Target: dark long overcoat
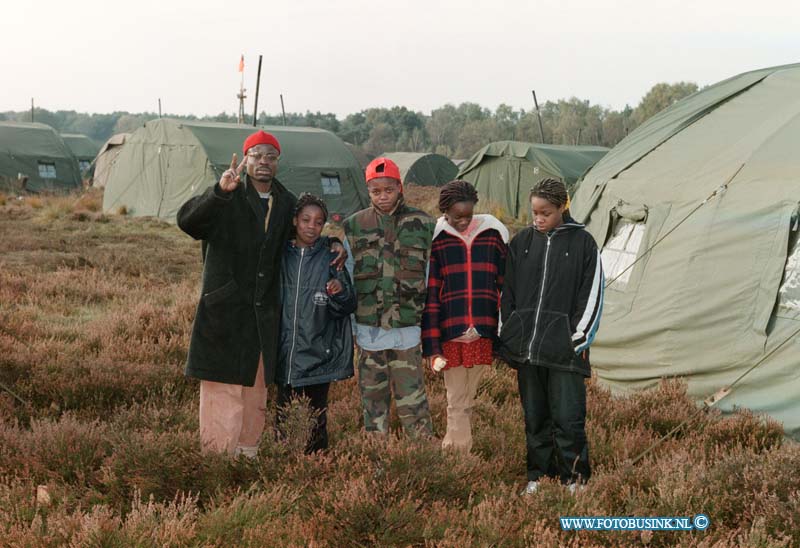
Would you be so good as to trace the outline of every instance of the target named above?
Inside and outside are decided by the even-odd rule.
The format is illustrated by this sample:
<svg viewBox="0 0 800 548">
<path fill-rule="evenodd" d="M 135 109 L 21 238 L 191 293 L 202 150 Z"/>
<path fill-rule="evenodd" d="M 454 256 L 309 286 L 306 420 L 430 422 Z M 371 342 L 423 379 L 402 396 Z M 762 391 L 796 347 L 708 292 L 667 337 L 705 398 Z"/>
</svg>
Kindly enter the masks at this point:
<svg viewBox="0 0 800 548">
<path fill-rule="evenodd" d="M 282 252 L 292 229 L 292 217 L 297 198 L 274 178 L 271 186 L 272 197 L 268 222 L 258 193 L 244 174 L 242 184 L 229 194 L 223 193 L 218 184 L 186 202 L 179 210 L 177 220 L 180 228 L 195 239 L 203 241 L 203 259 L 202 291 L 193 325 L 185 375 L 205 380 L 247 386 L 254 385 L 260 353 L 264 356 L 265 383 L 274 382 L 279 342 L 280 302 L 279 283 Z"/>
</svg>

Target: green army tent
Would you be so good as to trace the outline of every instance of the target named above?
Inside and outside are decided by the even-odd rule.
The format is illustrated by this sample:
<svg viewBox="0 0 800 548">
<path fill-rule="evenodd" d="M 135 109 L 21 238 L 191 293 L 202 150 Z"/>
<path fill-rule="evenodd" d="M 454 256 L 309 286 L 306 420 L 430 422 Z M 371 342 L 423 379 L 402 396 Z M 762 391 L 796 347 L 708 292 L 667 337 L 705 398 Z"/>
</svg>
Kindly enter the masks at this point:
<svg viewBox="0 0 800 548">
<path fill-rule="evenodd" d="M 571 191 L 579 177 L 605 155 L 609 149 L 597 146 L 574 146 L 537 144 L 514 141 L 498 141 L 486 145 L 460 166 L 459 178 L 471 182 L 476 188 L 481 196 L 491 203 L 498 205 L 512 216 L 526 221 L 529 216 L 528 196 L 531 188 L 540 180 L 546 177 L 553 177 L 564 181 Z"/>
<path fill-rule="evenodd" d="M 424 186 L 440 186 L 456 178 L 458 169 L 452 161 L 444 156 L 432 153 L 391 152 L 381 155 L 390 159 L 398 165 L 404 184 L 409 183 Z"/>
<path fill-rule="evenodd" d="M 130 134 L 128 133 L 120 133 L 111 136 L 103 145 L 97 155 L 94 161 L 94 171 L 92 179 L 92 186 L 100 188 L 105 188 L 110 171 Z"/>
<path fill-rule="evenodd" d="M 35 123 L 0 122 L 0 185 L 11 188 L 11 182 L 21 178 L 27 178 L 25 189 L 33 192 L 44 191 L 67 191 L 81 187 L 80 171 L 76 159 L 62 139 L 51 126 Z"/>
<path fill-rule="evenodd" d="M 712 85 L 672 105 L 637 128 L 587 173 L 574 198 L 572 213 L 583 222 L 601 247 L 607 282 L 604 315 L 592 354 L 592 363 L 601 380 L 620 393 L 652 386 L 662 377 L 686 378 L 690 395 L 701 400 L 728 386 L 758 363 L 717 406 L 727 411 L 739 405 L 781 420 L 789 436 L 800 437 L 800 247 L 797 243 L 800 194 L 800 68 L 800 64 L 750 71 Z"/>
<path fill-rule="evenodd" d="M 88 136 L 80 134 L 61 134 L 62 139 L 77 159 L 81 173 L 86 174 L 90 172 L 91 165 L 98 153 L 99 148 L 95 142 L 91 140 Z"/>
<path fill-rule="evenodd" d="M 233 152 L 241 159 L 243 141 L 256 129 L 251 126 L 220 123 L 190 122 L 164 118 L 148 122 L 130 135 L 111 169 L 105 189 L 103 206 L 105 211 L 112 211 L 122 206 L 134 216 L 153 216 L 174 222 L 178 210 L 187 199 L 202 192 L 217 181 L 224 170 L 229 168 Z M 281 144 L 282 151 L 277 178 L 294 193 L 312 192 L 325 200 L 332 217 L 347 215 L 367 206 L 368 199 L 363 173 L 352 154 L 340 139 L 330 132 L 320 129 L 279 126 L 262 128 L 275 135 Z"/>
</svg>

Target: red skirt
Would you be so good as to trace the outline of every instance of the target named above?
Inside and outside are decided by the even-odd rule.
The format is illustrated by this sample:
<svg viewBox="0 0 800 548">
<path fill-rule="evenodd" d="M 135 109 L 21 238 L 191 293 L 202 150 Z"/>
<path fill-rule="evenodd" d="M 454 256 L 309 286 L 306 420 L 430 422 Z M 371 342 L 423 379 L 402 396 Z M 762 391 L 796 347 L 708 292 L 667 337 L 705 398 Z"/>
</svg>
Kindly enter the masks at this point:
<svg viewBox="0 0 800 548">
<path fill-rule="evenodd" d="M 461 342 L 449 341 L 442 343 L 442 350 L 444 357 L 447 361 L 446 369 L 461 366 L 470 368 L 476 365 L 491 364 L 493 361 L 492 340 L 488 338 L 480 338 L 470 342 Z"/>
</svg>

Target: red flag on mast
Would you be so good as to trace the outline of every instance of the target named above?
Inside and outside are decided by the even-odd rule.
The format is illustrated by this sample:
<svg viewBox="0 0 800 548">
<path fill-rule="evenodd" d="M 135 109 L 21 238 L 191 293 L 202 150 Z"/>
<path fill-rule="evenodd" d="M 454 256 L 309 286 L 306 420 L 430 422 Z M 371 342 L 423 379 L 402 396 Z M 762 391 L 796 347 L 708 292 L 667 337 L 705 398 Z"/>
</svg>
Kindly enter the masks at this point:
<svg viewBox="0 0 800 548">
<path fill-rule="evenodd" d="M 244 57 L 242 53 L 240 60 L 239 66 L 238 68 L 238 72 L 243 72 L 244 68 Z"/>
</svg>

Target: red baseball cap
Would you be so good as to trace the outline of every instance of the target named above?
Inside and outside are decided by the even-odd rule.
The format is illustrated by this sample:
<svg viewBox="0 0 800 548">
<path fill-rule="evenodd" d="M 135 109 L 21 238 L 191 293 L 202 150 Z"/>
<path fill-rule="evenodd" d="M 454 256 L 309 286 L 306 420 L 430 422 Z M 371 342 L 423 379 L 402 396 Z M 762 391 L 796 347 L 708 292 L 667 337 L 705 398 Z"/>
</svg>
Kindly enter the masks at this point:
<svg viewBox="0 0 800 548">
<path fill-rule="evenodd" d="M 277 139 L 273 135 L 262 130 L 260 130 L 247 137 L 243 146 L 243 152 L 246 154 L 249 149 L 255 146 L 263 144 L 272 145 L 280 154 L 281 150 L 280 145 Z"/>
<path fill-rule="evenodd" d="M 370 162 L 366 169 L 366 180 L 367 182 L 374 179 L 384 177 L 392 178 L 402 183 L 402 180 L 399 168 L 392 160 L 384 157 L 379 157 Z"/>
</svg>

